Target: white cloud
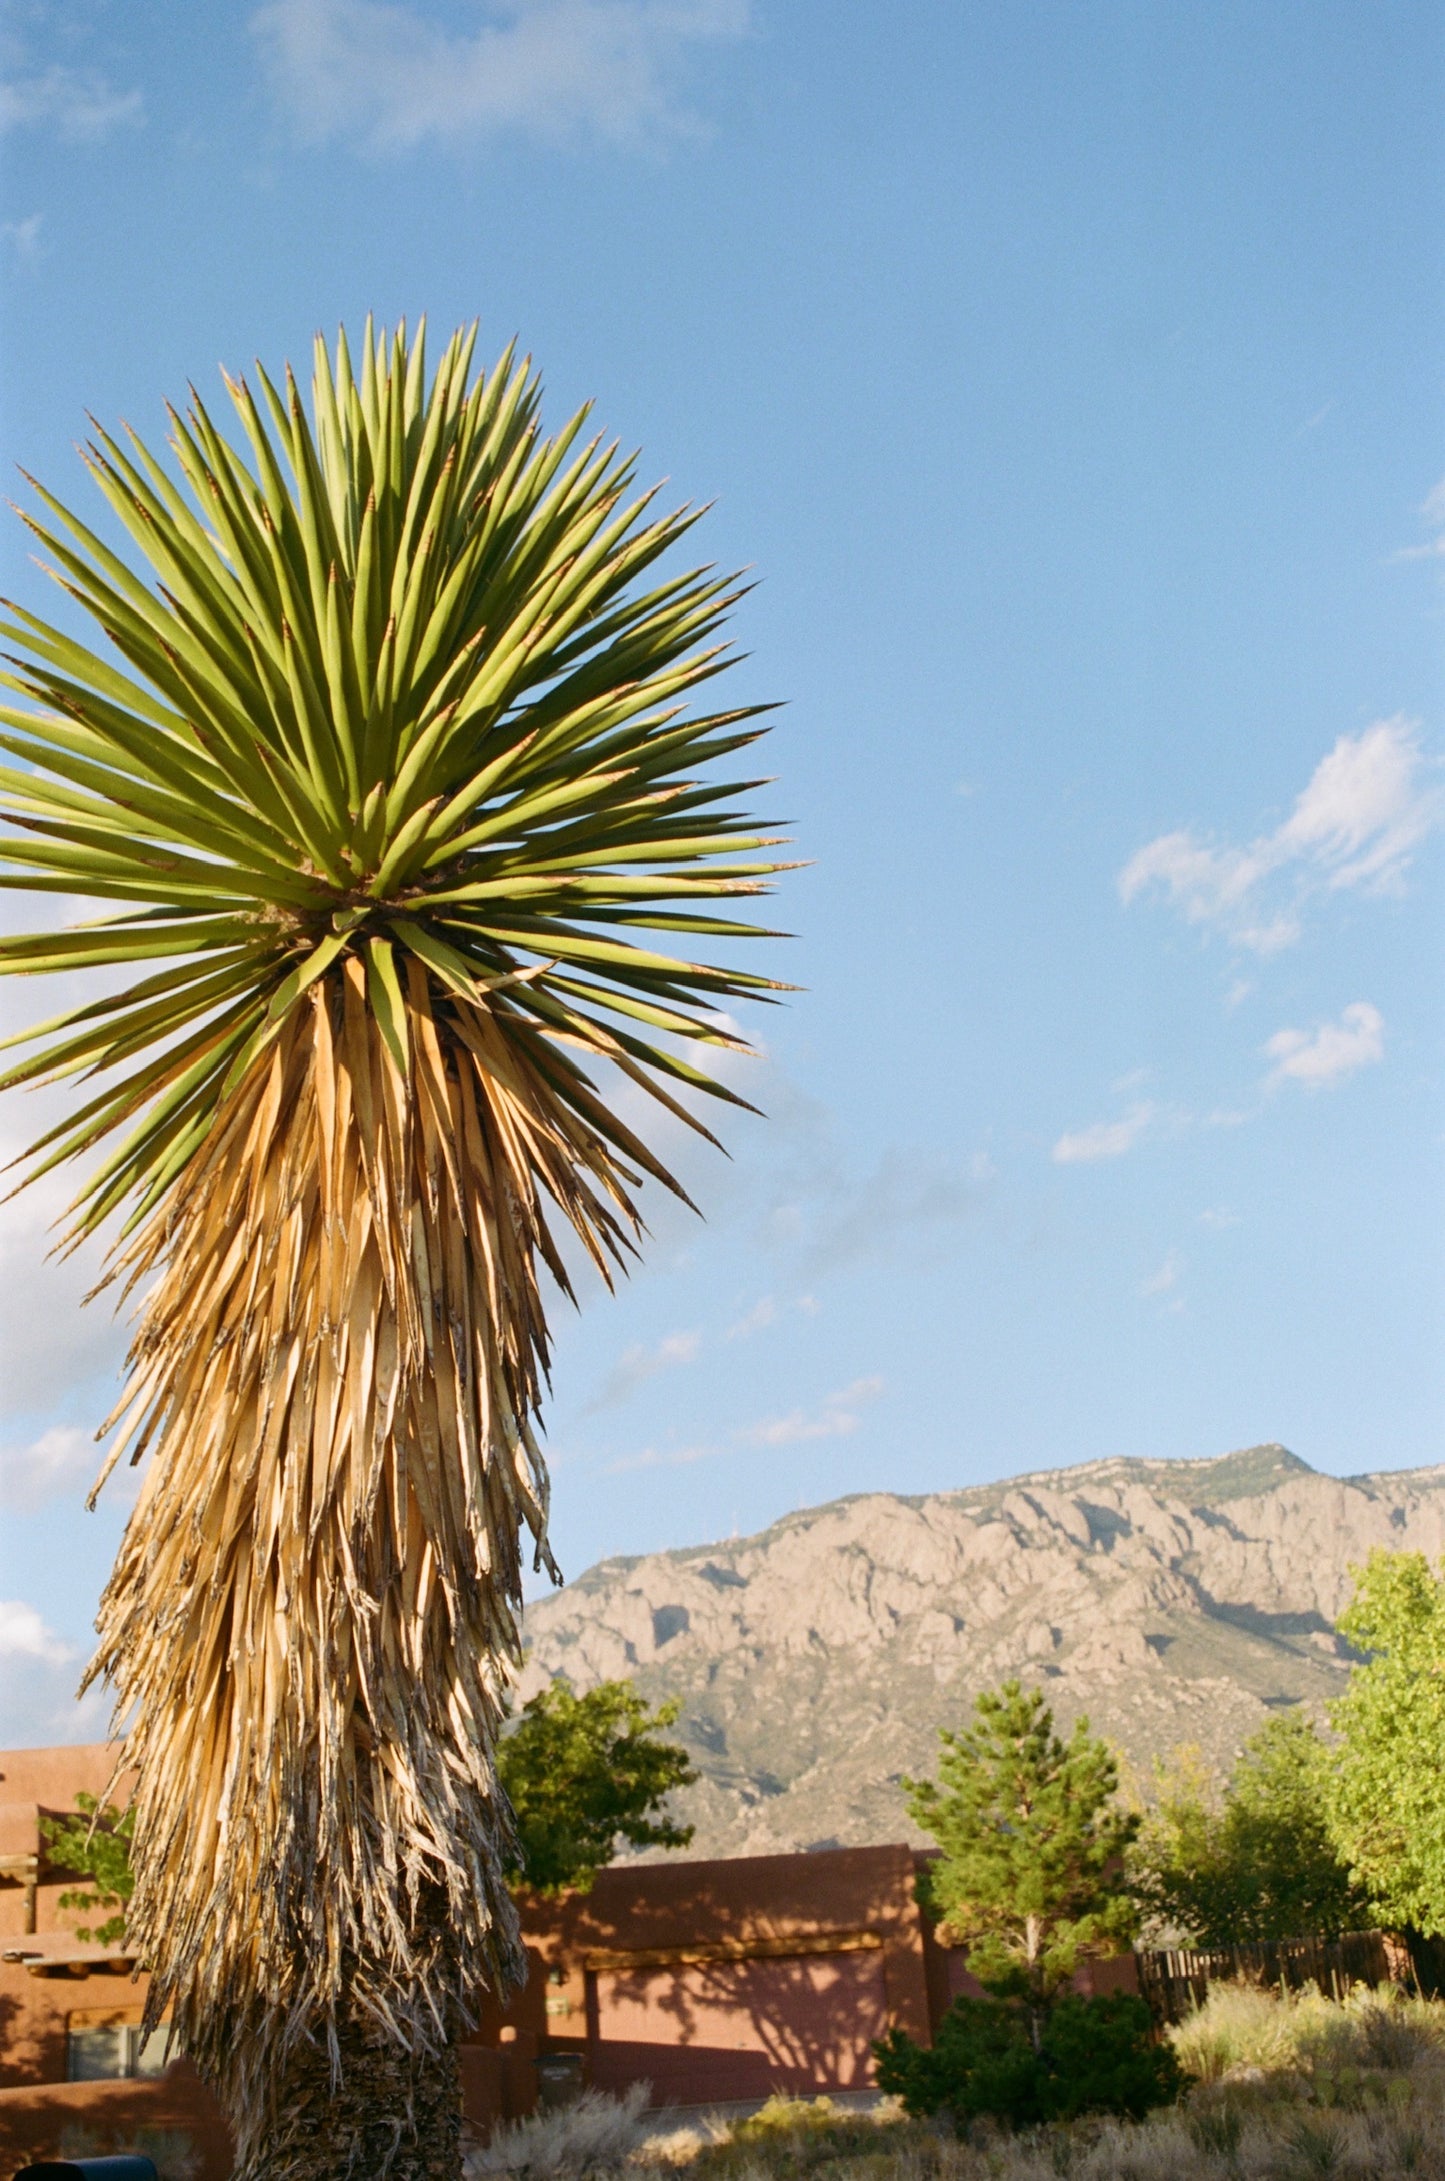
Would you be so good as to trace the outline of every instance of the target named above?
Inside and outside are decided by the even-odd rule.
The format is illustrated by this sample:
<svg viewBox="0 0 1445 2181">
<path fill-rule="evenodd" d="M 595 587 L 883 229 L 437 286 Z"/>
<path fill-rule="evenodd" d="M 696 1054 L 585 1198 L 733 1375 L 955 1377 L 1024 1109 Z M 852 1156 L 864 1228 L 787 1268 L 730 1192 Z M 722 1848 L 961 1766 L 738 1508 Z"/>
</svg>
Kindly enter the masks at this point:
<svg viewBox="0 0 1445 2181">
<path fill-rule="evenodd" d="M 608 1465 L 603 1473 L 612 1476 L 663 1468 L 686 1467 L 712 1457 L 719 1450 L 705 1445 L 694 1445 L 671 1449 L 648 1448 L 635 1455 L 624 1457 Z"/>
<path fill-rule="evenodd" d="M 1176 1250 L 1171 1249 L 1157 1270 L 1141 1283 L 1139 1294 L 1146 1299 L 1164 1294 L 1176 1287 L 1183 1270 L 1183 1260 Z"/>
<path fill-rule="evenodd" d="M 1127 1115 L 1116 1121 L 1097 1123 L 1062 1135 L 1054 1144 L 1051 1156 L 1056 1163 L 1090 1163 L 1125 1156 L 1149 1129 L 1158 1110 L 1151 1102 L 1141 1102 L 1132 1107 Z"/>
<path fill-rule="evenodd" d="M 1419 723 L 1399 714 L 1339 739 L 1317 767 L 1289 816 L 1278 828 L 1244 846 L 1212 845 L 1185 829 L 1162 835 L 1138 851 L 1119 874 L 1117 890 L 1126 905 L 1145 892 L 1160 891 L 1192 924 L 1216 926 L 1236 944 L 1267 956 L 1299 939 L 1303 904 L 1319 891 L 1399 892 L 1414 853 L 1445 816 L 1434 760 L 1422 749 Z"/>
<path fill-rule="evenodd" d="M 17 1511 L 31 1509 L 66 1491 L 78 1494 L 92 1484 L 102 1462 L 93 1433 L 69 1426 L 54 1426 L 27 1445 L 0 1448 L 0 1505 Z"/>
<path fill-rule="evenodd" d="M 1324 403 L 1302 422 L 1293 435 L 1296 441 L 1314 432 L 1321 426 L 1334 410 L 1337 404 L 1332 397 Z"/>
<path fill-rule="evenodd" d="M 1199 1215 L 1199 1223 L 1211 1231 L 1222 1231 L 1242 1224 L 1240 1215 L 1227 1207 L 1208 1208 Z"/>
<path fill-rule="evenodd" d="M 0 232 L 21 260 L 26 262 L 33 261 L 39 254 L 39 241 L 44 216 L 38 212 L 21 220 L 0 222 Z"/>
<path fill-rule="evenodd" d="M 1261 1049 L 1274 1062 L 1265 1087 L 1275 1087 L 1288 1080 L 1298 1081 L 1313 1091 L 1348 1076 L 1364 1066 L 1382 1061 L 1384 1022 L 1380 1011 L 1368 1002 L 1358 1001 L 1345 1007 L 1338 1022 L 1320 1024 L 1311 1032 L 1290 1028 L 1281 1029 Z"/>
<path fill-rule="evenodd" d="M 825 1400 L 820 1410 L 810 1414 L 800 1409 L 744 1429 L 736 1435 L 747 1443 L 764 1446 L 780 1446 L 849 1435 L 859 1427 L 861 1409 L 882 1394 L 885 1382 L 878 1375 L 858 1379 Z"/>
<path fill-rule="evenodd" d="M 18 1600 L 0 1600 L 0 1660 L 37 1662 L 47 1665 L 63 1665 L 77 1656 L 73 1647 L 65 1643 L 50 1630 L 35 1607 Z"/>
<path fill-rule="evenodd" d="M 80 1673 L 81 1651 L 51 1628 L 36 1608 L 20 1599 L 0 1600 L 0 1748 L 15 1749 L 102 1740 L 108 1734 L 113 1700 L 108 1691 L 94 1687 L 78 1701 L 74 1689 Z"/>
<path fill-rule="evenodd" d="M 625 1350 L 585 1412 L 590 1414 L 622 1404 L 642 1385 L 665 1370 L 689 1365 L 697 1359 L 702 1346 L 700 1334 L 694 1331 L 683 1331 L 666 1336 L 654 1346 L 634 1345 Z"/>
<path fill-rule="evenodd" d="M 94 71 L 52 65 L 37 70 L 10 72 L 0 84 L 0 132 L 27 126 L 50 126 L 68 141 L 99 141 L 118 127 L 139 125 L 145 119 L 141 91 L 116 92 L 102 75 Z"/>
<path fill-rule="evenodd" d="M 763 1297 L 727 1330 L 725 1337 L 728 1342 L 747 1338 L 774 1325 L 779 1315 L 777 1303 L 771 1295 Z"/>
<path fill-rule="evenodd" d="M 1392 557 L 1396 561 L 1406 561 L 1445 556 L 1445 478 L 1442 478 L 1427 495 L 1417 511 L 1425 528 L 1433 533 L 1427 542 L 1399 549 Z"/>
<path fill-rule="evenodd" d="M 319 138 L 352 134 L 378 149 L 405 149 L 428 141 L 467 142 L 496 129 L 519 128 L 554 136 L 589 135 L 616 142 L 687 131 L 696 126 L 678 98 L 679 78 L 694 50 L 745 35 L 749 0 L 491 0 L 477 28 L 451 32 L 424 7 L 391 0 L 269 0 L 251 17 L 276 93 L 306 134 Z"/>
</svg>

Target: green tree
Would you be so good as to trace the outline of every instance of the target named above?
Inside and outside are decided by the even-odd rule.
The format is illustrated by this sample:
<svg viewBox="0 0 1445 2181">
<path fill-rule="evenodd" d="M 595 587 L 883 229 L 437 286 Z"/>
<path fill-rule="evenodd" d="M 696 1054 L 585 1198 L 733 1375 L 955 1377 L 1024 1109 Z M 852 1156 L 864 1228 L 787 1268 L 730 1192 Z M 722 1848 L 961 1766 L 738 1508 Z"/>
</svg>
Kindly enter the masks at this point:
<svg viewBox="0 0 1445 2181">
<path fill-rule="evenodd" d="M 701 1062 L 737 1043 L 725 1015 L 769 984 L 717 959 L 754 927 L 730 913 L 777 869 L 729 761 L 761 732 L 756 710 L 695 711 L 692 698 L 728 664 L 719 630 L 739 587 L 710 569 L 658 566 L 697 514 L 653 512 L 629 458 L 572 422 L 543 434 L 538 377 L 512 354 L 474 375 L 474 332 L 455 335 L 430 373 L 423 339 L 368 331 L 360 359 L 317 343 L 309 413 L 293 377 L 230 383 L 231 437 L 197 397 L 171 420 L 171 461 L 98 428 L 85 456 L 122 553 L 44 489 L 30 527 L 66 596 L 64 628 L 12 605 L 1 619 L 12 701 L 0 708 L 0 887 L 59 897 L 51 927 L 0 936 L 0 972 L 97 974 L 83 1002 L 31 1031 L 0 1086 L 77 1084 L 74 1104 L 30 1150 L 28 1176 L 85 1161 L 67 1237 L 120 1234 L 107 1271 L 137 1311 L 109 1460 L 148 1464 L 100 1609 L 96 1673 L 112 1682 L 138 1782 L 128 1939 L 150 1968 L 149 2019 L 162 2013 L 230 2110 L 240 2181 L 437 2181 L 460 2170 L 457 2040 L 482 1985 L 510 1980 L 522 1964 L 494 1752 L 518 1645 L 524 1528 L 547 1568 L 548 1485 L 536 1433 L 550 1350 L 543 1276 L 570 1293 L 562 1230 L 606 1280 L 637 1251 L 642 1177 L 684 1194 L 621 1102 L 705 1129 L 678 1089 L 741 1103 Z M 101 633 L 100 650 L 78 640 L 77 607 Z"/>
<path fill-rule="evenodd" d="M 1122 1862 L 1140 1821 L 1115 1801 L 1119 1775 L 1114 1757 L 1081 1717 L 1066 1743 L 1055 1733 L 1052 1713 L 1042 1694 L 1013 1680 L 977 1698 L 973 1723 L 961 1734 L 942 1729 L 938 1783 L 905 1780 L 911 1816 L 940 1843 L 941 1857 L 926 1867 L 920 1888 L 947 1939 L 967 1948 L 968 1966 L 989 1991 L 1026 1999 L 1037 2039 L 1047 2004 L 1083 1957 L 1114 1952 L 1130 1941 L 1137 1915 L 1123 1878 Z"/>
<path fill-rule="evenodd" d="M 1276 1717 L 1246 1743 L 1222 1800 L 1216 1796 L 1193 1751 L 1178 1752 L 1173 1766 L 1159 1769 L 1156 1805 L 1145 1819 L 1132 1861 L 1139 1897 L 1157 1923 L 1206 1948 L 1303 1937 L 1333 1937 L 1364 1922 L 1369 1906 L 1338 1852 L 1331 1831 L 1332 1753 L 1307 1715 L 1293 1711 Z"/>
<path fill-rule="evenodd" d="M 559 1679 L 529 1700 L 498 1748 L 498 1775 L 514 1812 L 518 1853 L 510 1869 L 516 1882 L 541 1893 L 588 1889 L 598 1871 L 611 1861 L 620 1839 L 635 1847 L 683 1848 L 692 1840 L 694 1827 L 677 1824 L 663 1812 L 667 1797 L 697 1778 L 684 1749 L 660 1738 L 660 1731 L 675 1722 L 680 1707 L 673 1701 L 652 1709 L 628 1681 L 607 1681 L 579 1696 Z"/>
<path fill-rule="evenodd" d="M 1445 1565 L 1438 1577 L 1423 1554 L 1375 1550 L 1357 1575 L 1355 1593 L 1337 1625 L 1350 1642 L 1370 1656 L 1353 1669 L 1346 1691 L 1330 1708 L 1339 1743 L 1332 1778 L 1329 1815 L 1338 1850 L 1381 1921 L 1434 1936 L 1445 1932 Z"/>
<path fill-rule="evenodd" d="M 102 1807 L 95 1796 L 81 1790 L 75 1798 L 78 1815 L 42 1819 L 42 1839 L 47 1862 L 59 1869 L 86 1873 L 95 1881 L 93 1889 L 66 1889 L 57 1897 L 60 1908 L 88 1913 L 96 1909 L 117 1910 L 96 1926 L 76 1926 L 76 1935 L 81 1941 L 110 1945 L 125 1938 L 126 1910 L 133 1893 L 132 1845 L 135 1817 L 134 1806 L 122 1811 L 108 1802 Z"/>
</svg>

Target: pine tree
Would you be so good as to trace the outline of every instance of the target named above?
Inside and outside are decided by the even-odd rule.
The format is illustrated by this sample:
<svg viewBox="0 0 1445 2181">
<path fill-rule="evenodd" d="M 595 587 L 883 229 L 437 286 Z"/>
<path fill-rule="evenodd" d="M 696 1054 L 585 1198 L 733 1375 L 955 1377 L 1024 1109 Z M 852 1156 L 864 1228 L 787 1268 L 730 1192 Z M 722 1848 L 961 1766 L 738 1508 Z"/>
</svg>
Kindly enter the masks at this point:
<svg viewBox="0 0 1445 2181">
<path fill-rule="evenodd" d="M 1053 1714 L 1041 1693 L 1012 1680 L 976 1699 L 974 1722 L 961 1734 L 942 1729 L 938 1783 L 906 1780 L 911 1816 L 938 1841 L 942 1853 L 922 1881 L 927 1904 L 939 1918 L 941 1936 L 967 1949 L 968 1967 L 989 1992 L 1027 2000 L 1037 2043 L 1047 2005 L 1084 1956 L 1118 1951 L 1133 1935 L 1137 1914 L 1123 1877 L 1123 1859 L 1140 1821 L 1117 1804 L 1118 1768 L 1109 1750 L 1080 1717 L 1066 1743 L 1054 1731 Z"/>
</svg>

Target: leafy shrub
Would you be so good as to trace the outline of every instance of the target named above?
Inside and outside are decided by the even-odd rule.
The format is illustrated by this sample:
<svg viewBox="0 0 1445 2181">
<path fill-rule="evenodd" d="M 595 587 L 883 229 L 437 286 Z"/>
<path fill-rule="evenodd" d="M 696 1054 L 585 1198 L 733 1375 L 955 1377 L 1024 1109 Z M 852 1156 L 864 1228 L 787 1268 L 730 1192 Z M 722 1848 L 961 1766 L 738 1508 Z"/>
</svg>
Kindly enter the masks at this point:
<svg viewBox="0 0 1445 2181">
<path fill-rule="evenodd" d="M 572 1887 L 587 1892 L 599 1870 L 611 1862 L 620 1839 L 635 1847 L 683 1848 L 692 1840 L 693 1827 L 676 1824 L 665 1812 L 668 1796 L 696 1779 L 685 1749 L 660 1738 L 660 1732 L 679 1716 L 675 1700 L 652 1709 L 628 1681 L 607 1681 L 578 1697 L 564 1680 L 556 1680 L 528 1701 L 498 1747 L 497 1772 L 514 1814 L 518 1856 L 510 1876 L 534 1891 L 554 1894 Z"/>
<path fill-rule="evenodd" d="M 1003 2000 L 960 1998 L 947 2010 L 932 2048 L 923 2048 L 896 2028 L 874 2046 L 878 2087 L 899 2097 L 907 2113 L 920 2117 L 946 2109 L 963 2119 L 989 2114 L 1017 2126 L 1041 2121 L 1047 2117 L 1043 2099 L 1043 2071 L 1029 2039 L 1026 2018 L 1017 2006 Z"/>
<path fill-rule="evenodd" d="M 1049 2117 L 1072 2118 L 1085 2113 L 1109 2113 L 1139 2120 L 1149 2110 L 1173 2102 L 1184 2085 L 1184 2073 L 1171 2046 L 1153 2043 L 1151 2018 L 1147 2004 L 1137 1996 L 1123 1992 L 1086 1999 L 1069 1993 L 1052 2008 L 1042 2037 L 1041 2054 L 1049 2069 Z"/>
<path fill-rule="evenodd" d="M 1177 2097 L 1185 2076 L 1173 2049 L 1152 2043 L 1149 2008 L 1135 1995 L 1120 1993 L 1089 1998 L 1066 1993 L 1047 2015 L 1037 2051 L 1030 2040 L 1027 2015 L 1005 2001 L 963 1998 L 956 2001 L 944 2018 L 932 2049 L 921 2048 L 898 2030 L 876 2044 L 878 2086 L 898 2096 L 909 2113 L 920 2116 L 946 2110 L 963 2120 L 989 2115 L 1017 2127 L 1101 2112 L 1135 2118 Z"/>
<path fill-rule="evenodd" d="M 96 1889 L 70 1889 L 59 1894 L 58 1907 L 89 1912 L 97 1908 L 118 1911 L 96 1926 L 76 1926 L 75 1935 L 80 1941 L 111 1945 L 123 1941 L 126 1923 L 125 1911 L 134 1891 L 134 1877 L 131 1865 L 135 1812 L 133 1806 L 123 1811 L 108 1802 L 102 1808 L 97 1797 L 81 1790 L 75 1798 L 78 1815 L 41 1819 L 41 1832 L 48 1864 L 91 1876 Z"/>
<path fill-rule="evenodd" d="M 1130 1860 L 1136 1895 L 1158 1931 L 1187 1936 L 1188 1943 L 1211 1947 L 1312 1935 L 1331 1936 L 1371 1924 L 1369 1902 L 1353 1881 L 1330 1836 L 1331 1751 L 1307 1716 L 1293 1713 L 1275 1717 L 1247 1743 L 1221 1802 L 1195 1748 L 1180 1748 L 1168 1765 L 1155 1765 L 1156 1802 L 1145 1820 Z"/>
</svg>

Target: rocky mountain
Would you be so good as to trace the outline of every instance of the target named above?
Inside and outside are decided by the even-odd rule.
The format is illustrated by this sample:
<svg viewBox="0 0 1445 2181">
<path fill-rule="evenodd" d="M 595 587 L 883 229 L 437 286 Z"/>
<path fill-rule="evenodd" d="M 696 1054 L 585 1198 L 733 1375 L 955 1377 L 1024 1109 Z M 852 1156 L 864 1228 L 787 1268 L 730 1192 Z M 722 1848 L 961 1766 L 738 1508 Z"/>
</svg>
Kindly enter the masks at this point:
<svg viewBox="0 0 1445 2181">
<path fill-rule="evenodd" d="M 1349 1569 L 1377 1545 L 1445 1554 L 1445 1467 L 1339 1479 L 1318 1474 L 1281 1446 L 1269 1445 L 1201 1461 L 1112 1460 L 934 1496 L 860 1495 L 787 1517 L 752 1538 L 601 1563 L 527 1611 L 525 1696 L 556 1674 L 582 1689 L 606 1678 L 630 1676 L 650 1700 L 679 1699 L 679 1728 L 701 1776 L 677 1809 L 698 1827 L 692 1854 L 731 1855 L 896 1839 L 909 1833 L 898 1777 L 932 1769 L 938 1726 L 963 1724 L 973 1693 L 1014 1673 L 1044 1686 L 1064 1724 L 1082 1711 L 1141 1770 L 1178 1743 L 1194 1743 L 1222 1770 L 1273 1709 L 1325 1701 L 1342 1687 L 1351 1655 L 1331 1625 L 1351 1592 Z"/>
</svg>

